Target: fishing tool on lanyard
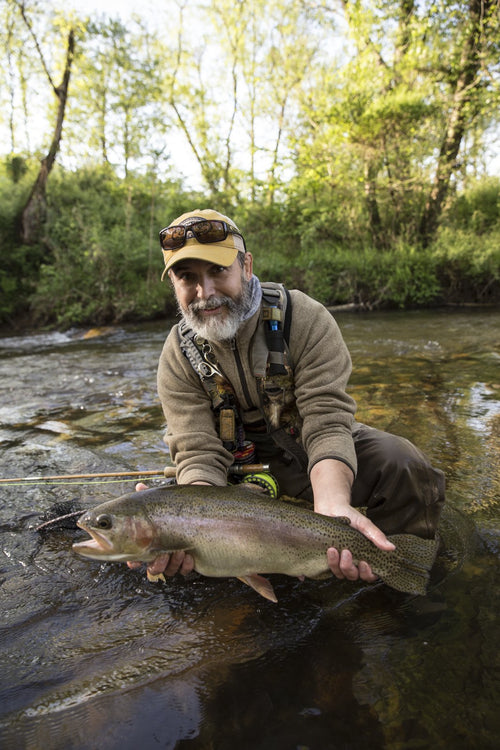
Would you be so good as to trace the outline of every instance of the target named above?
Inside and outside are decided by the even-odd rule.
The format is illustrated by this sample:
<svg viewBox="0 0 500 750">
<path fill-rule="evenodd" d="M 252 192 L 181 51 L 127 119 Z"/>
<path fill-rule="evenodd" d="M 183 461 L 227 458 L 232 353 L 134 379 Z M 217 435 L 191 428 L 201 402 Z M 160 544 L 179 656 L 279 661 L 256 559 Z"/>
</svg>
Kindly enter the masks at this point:
<svg viewBox="0 0 500 750">
<path fill-rule="evenodd" d="M 219 435 L 224 446 L 228 451 L 242 450 L 244 446 L 244 434 L 236 405 L 234 394 L 228 391 L 226 379 L 222 373 L 216 360 L 210 343 L 194 332 L 183 318 L 178 324 L 179 342 L 181 349 L 198 375 L 205 390 L 210 398 L 213 410 L 219 423 Z M 248 463 L 252 461 L 255 454 L 251 451 L 243 454 L 241 463 Z"/>
</svg>

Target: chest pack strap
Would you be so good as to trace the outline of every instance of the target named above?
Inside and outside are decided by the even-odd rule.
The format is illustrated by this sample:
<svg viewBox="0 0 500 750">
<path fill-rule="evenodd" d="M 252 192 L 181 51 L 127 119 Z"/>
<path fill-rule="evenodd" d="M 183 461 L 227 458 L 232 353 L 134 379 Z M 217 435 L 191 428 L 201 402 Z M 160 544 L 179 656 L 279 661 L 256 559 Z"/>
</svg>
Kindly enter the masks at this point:
<svg viewBox="0 0 500 750">
<path fill-rule="evenodd" d="M 261 283 L 263 299 L 262 317 L 264 324 L 264 329 L 268 353 L 269 375 L 287 375 L 285 364 L 285 343 L 288 347 L 291 319 L 291 303 L 289 291 L 282 285 L 272 285 Z"/>
</svg>

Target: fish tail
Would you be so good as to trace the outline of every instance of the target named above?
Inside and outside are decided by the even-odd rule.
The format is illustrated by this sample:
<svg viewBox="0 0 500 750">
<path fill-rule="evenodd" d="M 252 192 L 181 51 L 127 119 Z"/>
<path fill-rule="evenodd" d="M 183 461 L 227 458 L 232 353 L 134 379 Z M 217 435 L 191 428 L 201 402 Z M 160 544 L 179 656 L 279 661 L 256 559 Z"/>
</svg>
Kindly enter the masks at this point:
<svg viewBox="0 0 500 750">
<path fill-rule="evenodd" d="M 424 539 L 410 534 L 397 534 L 388 537 L 396 546 L 396 550 L 391 554 L 391 562 L 380 576 L 384 582 L 397 590 L 407 593 L 425 595 L 430 573 L 436 557 L 439 543 L 436 539 Z"/>
</svg>

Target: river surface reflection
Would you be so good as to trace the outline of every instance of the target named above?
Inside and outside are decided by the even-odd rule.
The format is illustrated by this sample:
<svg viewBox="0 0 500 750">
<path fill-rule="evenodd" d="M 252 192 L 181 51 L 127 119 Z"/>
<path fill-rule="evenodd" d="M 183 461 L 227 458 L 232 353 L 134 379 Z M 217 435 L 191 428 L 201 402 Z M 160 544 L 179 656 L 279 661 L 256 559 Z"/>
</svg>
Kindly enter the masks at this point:
<svg viewBox="0 0 500 750">
<path fill-rule="evenodd" d="M 317 750 L 348 748 L 494 748 L 500 743 L 498 601 L 500 523 L 500 310 L 336 315 L 354 359 L 351 392 L 359 403 L 359 420 L 405 436 L 417 443 L 447 475 L 449 500 L 467 516 L 462 528 L 448 527 L 453 549 L 436 576 L 426 597 L 404 596 L 382 585 L 364 586 L 333 581 L 304 583 L 279 576 L 273 582 L 280 602 L 275 606 L 236 580 L 174 578 L 163 584 L 148 583 L 142 571 L 129 571 L 124 565 L 82 560 L 70 552 L 77 533 L 69 528 L 42 535 L 35 530 L 45 512 L 58 502 L 75 500 L 85 507 L 134 489 L 134 481 L 0 484 L 0 599 L 2 664 L 0 692 L 0 742 L 4 748 L 28 749 L 147 748 Z M 170 459 L 162 441 L 163 421 L 155 390 L 156 364 L 168 326 L 166 322 L 90 332 L 46 333 L 0 339 L 0 429 L 2 478 L 162 468 Z"/>
</svg>

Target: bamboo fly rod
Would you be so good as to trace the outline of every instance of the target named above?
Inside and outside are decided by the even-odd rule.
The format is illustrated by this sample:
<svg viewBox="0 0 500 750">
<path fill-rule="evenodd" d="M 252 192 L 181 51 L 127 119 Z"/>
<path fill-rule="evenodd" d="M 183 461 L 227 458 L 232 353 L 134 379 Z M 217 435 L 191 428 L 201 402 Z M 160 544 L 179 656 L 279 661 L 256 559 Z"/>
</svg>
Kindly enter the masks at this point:
<svg viewBox="0 0 500 750">
<path fill-rule="evenodd" d="M 35 483 L 40 482 L 54 482 L 66 480 L 92 479 L 103 478 L 126 478 L 156 476 L 162 476 L 166 478 L 172 478 L 176 476 L 176 468 L 168 466 L 161 470 L 130 471 L 97 473 L 90 473 L 59 475 L 41 476 L 34 476 L 14 478 L 0 478 L 0 484 L 9 484 L 21 482 Z M 238 475 L 242 475 L 252 473 L 264 472 L 269 470 L 269 465 L 265 464 L 244 464 L 229 467 L 229 473 Z"/>
</svg>

